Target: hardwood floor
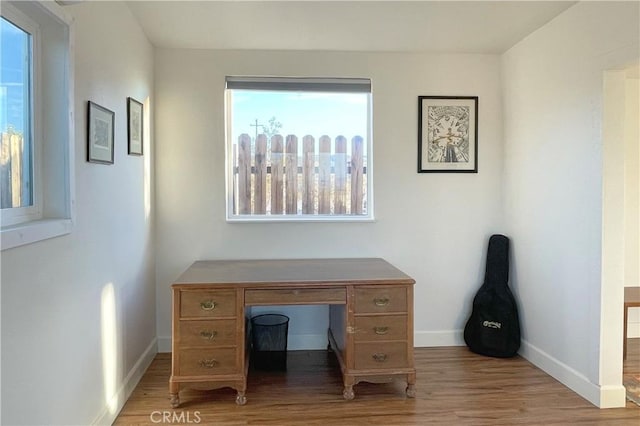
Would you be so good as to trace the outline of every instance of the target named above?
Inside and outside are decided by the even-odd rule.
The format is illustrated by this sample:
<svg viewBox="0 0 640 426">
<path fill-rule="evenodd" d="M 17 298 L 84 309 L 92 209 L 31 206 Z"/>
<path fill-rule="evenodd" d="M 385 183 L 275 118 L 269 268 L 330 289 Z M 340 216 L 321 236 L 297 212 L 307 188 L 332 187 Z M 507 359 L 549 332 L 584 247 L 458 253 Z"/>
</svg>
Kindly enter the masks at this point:
<svg viewBox="0 0 640 426">
<path fill-rule="evenodd" d="M 635 338 L 633 339 L 628 339 L 627 346 L 627 357 L 624 361 L 623 368 L 623 374 L 640 374 L 640 338 Z"/>
<path fill-rule="evenodd" d="M 424 425 L 432 424 L 468 425 L 552 425 L 567 424 L 638 425 L 640 421 L 640 407 L 628 401 L 625 408 L 600 410 L 522 358 L 496 359 L 473 354 L 465 347 L 446 347 L 442 348 L 416 348 L 415 357 L 417 372 L 417 398 L 406 398 L 403 383 L 374 384 L 362 383 L 355 386 L 356 400 L 346 402 L 342 397 L 342 384 L 338 366 L 333 354 L 323 351 L 289 351 L 286 372 L 250 371 L 246 406 L 235 405 L 235 391 L 228 388 L 208 391 L 185 390 L 181 392 L 182 406 L 174 411 L 170 408 L 168 386 L 170 371 L 170 354 L 158 354 L 127 402 L 114 425 L 152 424 L 261 425 Z M 628 357 L 624 364 L 625 373 L 640 371 L 640 339 L 633 339 L 628 346 Z"/>
</svg>

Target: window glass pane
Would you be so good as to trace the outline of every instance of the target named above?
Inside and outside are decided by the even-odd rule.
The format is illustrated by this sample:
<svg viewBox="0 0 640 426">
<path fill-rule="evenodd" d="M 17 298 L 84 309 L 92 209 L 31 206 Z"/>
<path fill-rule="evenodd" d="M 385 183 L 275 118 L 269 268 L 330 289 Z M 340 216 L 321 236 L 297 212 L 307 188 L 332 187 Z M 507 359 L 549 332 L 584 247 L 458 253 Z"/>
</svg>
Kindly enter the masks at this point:
<svg viewBox="0 0 640 426">
<path fill-rule="evenodd" d="M 33 145 L 31 132 L 32 120 L 32 83 L 32 36 L 4 18 L 0 18 L 0 53 L 0 132 L 2 137 L 0 148 L 0 181 L 1 199 L 0 203 L 2 209 L 10 208 L 25 207 L 33 205 L 33 176 L 32 155 Z"/>
<path fill-rule="evenodd" d="M 367 216 L 367 148 L 369 137 L 369 111 L 370 93 L 356 93 L 336 92 L 334 87 L 329 87 L 335 91 L 250 90 L 230 88 L 227 106 L 232 167 L 233 214 L 239 216 L 251 215 L 316 216 Z"/>
</svg>

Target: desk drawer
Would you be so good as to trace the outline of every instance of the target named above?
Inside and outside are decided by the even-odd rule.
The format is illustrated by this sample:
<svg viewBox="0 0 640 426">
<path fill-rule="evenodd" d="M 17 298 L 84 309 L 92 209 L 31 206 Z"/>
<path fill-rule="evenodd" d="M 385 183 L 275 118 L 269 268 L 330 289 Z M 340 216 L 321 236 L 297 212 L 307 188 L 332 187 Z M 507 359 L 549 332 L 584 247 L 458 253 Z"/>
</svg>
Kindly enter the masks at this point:
<svg viewBox="0 0 640 426">
<path fill-rule="evenodd" d="M 182 320 L 178 321 L 178 325 L 177 342 L 179 346 L 204 346 L 208 347 L 229 346 L 236 346 L 236 319 L 224 319 L 222 320 Z"/>
<path fill-rule="evenodd" d="M 195 291 L 183 290 L 181 293 L 180 318 L 199 317 L 236 317 L 236 290 L 210 290 L 212 291 L 203 290 Z"/>
<path fill-rule="evenodd" d="M 315 289 L 251 289 L 245 291 L 245 305 L 278 305 L 301 304 L 346 304 L 346 288 L 317 288 Z"/>
<path fill-rule="evenodd" d="M 385 287 L 382 286 L 378 287 L 355 288 L 355 314 L 366 313 L 404 312 L 407 312 L 407 291 L 406 287 Z"/>
<path fill-rule="evenodd" d="M 354 338 L 356 342 L 363 341 L 407 340 L 407 319 L 406 315 L 373 315 L 371 316 L 357 316 L 355 319 L 355 333 Z"/>
<path fill-rule="evenodd" d="M 408 367 L 407 342 L 387 343 L 383 345 L 374 342 L 372 343 L 357 343 L 355 346 L 355 369 L 379 369 L 402 368 Z"/>
<path fill-rule="evenodd" d="M 239 370 L 236 365 L 236 348 L 226 348 L 224 349 L 189 349 L 181 350 L 179 356 L 179 374 L 183 376 L 204 376 L 226 374 L 234 373 Z"/>
</svg>

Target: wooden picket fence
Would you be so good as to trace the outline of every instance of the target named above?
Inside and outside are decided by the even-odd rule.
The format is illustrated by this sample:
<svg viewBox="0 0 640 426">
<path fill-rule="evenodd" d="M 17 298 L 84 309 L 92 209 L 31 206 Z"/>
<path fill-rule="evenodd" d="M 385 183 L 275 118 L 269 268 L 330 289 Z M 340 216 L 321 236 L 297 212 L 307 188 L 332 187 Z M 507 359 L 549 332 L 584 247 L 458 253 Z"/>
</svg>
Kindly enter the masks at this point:
<svg viewBox="0 0 640 426">
<path fill-rule="evenodd" d="M 303 136 L 301 153 L 298 136 L 288 135 L 285 140 L 280 134 L 272 136 L 268 145 L 266 134 L 258 135 L 254 143 L 248 134 L 241 134 L 233 148 L 234 169 L 234 213 L 241 215 L 361 215 L 366 214 L 366 169 L 363 138 L 359 136 L 352 137 L 350 157 L 347 153 L 347 139 L 341 135 L 335 138 L 332 151 L 332 140 L 327 136 L 320 136 L 317 153 L 315 139 L 311 136 Z"/>
<path fill-rule="evenodd" d="M 22 206 L 23 201 L 23 192 L 25 191 L 23 179 L 24 157 L 24 143 L 22 135 L 10 131 L 1 133 L 0 148 L 0 205 L 2 209 Z"/>
</svg>

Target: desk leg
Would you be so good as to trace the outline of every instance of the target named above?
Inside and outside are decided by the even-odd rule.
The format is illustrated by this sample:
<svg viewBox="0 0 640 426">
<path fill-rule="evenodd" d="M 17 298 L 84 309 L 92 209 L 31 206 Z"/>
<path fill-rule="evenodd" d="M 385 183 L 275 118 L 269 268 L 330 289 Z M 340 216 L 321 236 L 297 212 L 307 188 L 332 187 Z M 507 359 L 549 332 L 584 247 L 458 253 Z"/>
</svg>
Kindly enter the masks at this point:
<svg viewBox="0 0 640 426">
<path fill-rule="evenodd" d="M 345 385 L 343 392 L 343 398 L 346 400 L 353 400 L 355 396 L 353 388 L 353 385 Z"/>
<path fill-rule="evenodd" d="M 407 375 L 407 384 L 406 393 L 407 397 L 411 398 L 415 398 L 416 396 L 415 384 L 416 380 L 416 375 L 417 374 L 413 373 Z"/>
<path fill-rule="evenodd" d="M 171 393 L 170 395 L 171 403 L 170 401 L 172 409 L 173 408 L 178 408 L 180 404 L 179 394 L 177 393 Z"/>
<path fill-rule="evenodd" d="M 170 381 L 170 403 L 172 407 L 172 408 L 176 408 L 180 405 L 179 392 L 180 385 L 179 384 L 172 381 Z"/>
<path fill-rule="evenodd" d="M 353 376 L 345 376 L 344 379 L 344 383 L 343 398 L 346 400 L 353 400 L 355 396 L 353 388 L 355 381 Z"/>
<path fill-rule="evenodd" d="M 623 335 L 623 360 L 626 359 L 627 349 L 627 333 L 628 313 L 628 307 L 626 304 L 624 307 L 624 314 Z"/>
<path fill-rule="evenodd" d="M 246 404 L 247 400 L 246 395 L 245 397 L 247 386 L 247 374 L 249 362 L 247 358 L 245 366 L 245 372 L 244 377 L 240 380 L 236 382 L 236 386 L 234 387 L 237 391 L 236 402 L 237 405 L 241 406 Z"/>
</svg>

